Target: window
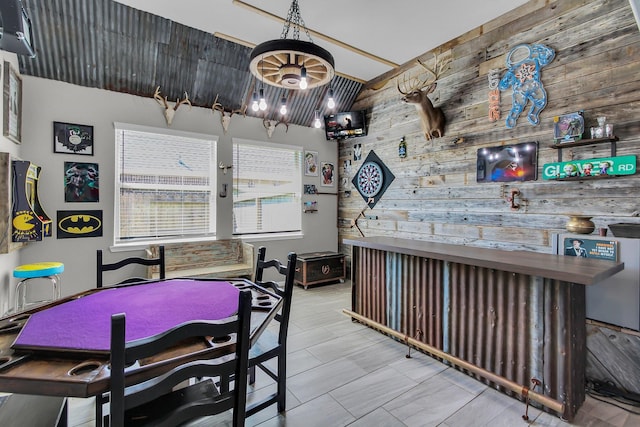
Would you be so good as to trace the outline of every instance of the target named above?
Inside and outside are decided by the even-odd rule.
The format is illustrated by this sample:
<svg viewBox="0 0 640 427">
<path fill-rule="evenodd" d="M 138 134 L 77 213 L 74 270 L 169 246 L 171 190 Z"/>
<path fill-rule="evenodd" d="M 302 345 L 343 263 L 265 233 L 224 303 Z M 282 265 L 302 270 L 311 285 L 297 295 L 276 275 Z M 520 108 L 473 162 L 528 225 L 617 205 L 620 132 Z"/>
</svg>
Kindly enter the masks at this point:
<svg viewBox="0 0 640 427">
<path fill-rule="evenodd" d="M 115 208 L 114 216 L 115 220 L 114 235 L 115 243 L 162 241 L 215 235 L 216 213 L 216 166 L 216 137 L 116 123 Z"/>
<path fill-rule="evenodd" d="M 302 149 L 298 147 L 262 143 L 234 139 L 233 148 L 233 213 L 234 219 L 233 234 L 252 234 L 263 233 L 296 232 L 301 231 L 301 201 Z"/>
</svg>

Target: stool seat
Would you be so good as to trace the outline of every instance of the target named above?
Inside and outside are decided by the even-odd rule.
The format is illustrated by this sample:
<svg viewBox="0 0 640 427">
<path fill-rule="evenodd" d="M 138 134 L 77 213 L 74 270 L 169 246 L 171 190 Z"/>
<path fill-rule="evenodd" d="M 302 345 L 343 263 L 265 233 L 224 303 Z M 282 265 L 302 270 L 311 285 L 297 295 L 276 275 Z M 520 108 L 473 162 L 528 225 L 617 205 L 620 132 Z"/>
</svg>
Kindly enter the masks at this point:
<svg viewBox="0 0 640 427">
<path fill-rule="evenodd" d="M 16 287 L 15 296 L 15 311 L 19 312 L 26 308 L 29 304 L 35 304 L 53 301 L 60 298 L 61 293 L 60 288 L 60 278 L 59 274 L 64 271 L 64 264 L 60 262 L 39 262 L 28 264 L 20 265 L 13 270 L 13 276 L 20 279 Z M 27 293 L 26 286 L 31 279 L 49 279 L 52 287 L 52 295 L 51 299 L 37 302 L 27 302 Z"/>
<path fill-rule="evenodd" d="M 46 277 L 62 273 L 64 270 L 64 264 L 60 262 L 37 262 L 39 263 L 26 264 L 16 267 L 13 272 L 13 276 L 17 278 L 33 278 Z"/>
</svg>

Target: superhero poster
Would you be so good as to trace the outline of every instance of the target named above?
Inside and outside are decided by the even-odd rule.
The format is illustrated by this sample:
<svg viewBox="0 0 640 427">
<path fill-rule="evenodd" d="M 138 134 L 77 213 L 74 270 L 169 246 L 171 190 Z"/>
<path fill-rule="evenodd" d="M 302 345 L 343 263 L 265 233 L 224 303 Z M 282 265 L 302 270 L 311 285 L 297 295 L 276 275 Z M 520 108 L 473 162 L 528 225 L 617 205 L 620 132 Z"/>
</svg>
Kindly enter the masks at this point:
<svg viewBox="0 0 640 427">
<path fill-rule="evenodd" d="M 103 235 L 103 210 L 65 210 L 63 211 L 57 211 L 57 239 L 89 237 L 99 237 Z"/>
</svg>

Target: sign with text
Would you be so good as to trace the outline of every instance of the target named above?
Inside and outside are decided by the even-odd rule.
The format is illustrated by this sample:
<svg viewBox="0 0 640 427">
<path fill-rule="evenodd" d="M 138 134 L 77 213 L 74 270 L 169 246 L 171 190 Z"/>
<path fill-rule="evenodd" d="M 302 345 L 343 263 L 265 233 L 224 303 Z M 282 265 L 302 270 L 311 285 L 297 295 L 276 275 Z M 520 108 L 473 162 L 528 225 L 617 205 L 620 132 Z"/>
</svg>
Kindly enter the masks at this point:
<svg viewBox="0 0 640 427">
<path fill-rule="evenodd" d="M 617 251 L 618 249 L 618 242 L 614 241 L 584 239 L 576 237 L 571 237 L 567 238 L 564 238 L 564 254 L 568 256 L 575 256 L 587 258 L 604 259 L 604 260 L 617 261 L 618 257 Z"/>
<path fill-rule="evenodd" d="M 564 162 L 548 163 L 543 166 L 543 179 L 547 180 L 571 178 L 602 176 L 632 175 L 636 173 L 636 156 L 631 155 L 629 156 L 622 156 L 581 160 L 575 160 Z"/>
</svg>

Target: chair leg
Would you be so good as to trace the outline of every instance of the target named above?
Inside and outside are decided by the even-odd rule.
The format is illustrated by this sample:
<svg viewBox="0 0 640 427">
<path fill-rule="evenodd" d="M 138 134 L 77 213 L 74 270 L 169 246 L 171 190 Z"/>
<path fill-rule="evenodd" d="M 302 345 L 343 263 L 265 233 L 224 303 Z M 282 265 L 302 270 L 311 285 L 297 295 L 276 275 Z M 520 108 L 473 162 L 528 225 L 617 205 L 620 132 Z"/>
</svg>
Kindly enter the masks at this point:
<svg viewBox="0 0 640 427">
<path fill-rule="evenodd" d="M 278 369 L 277 392 L 278 395 L 277 400 L 277 407 L 279 413 L 284 412 L 286 408 L 286 354 L 281 354 L 277 357 L 278 361 Z"/>
<path fill-rule="evenodd" d="M 255 365 L 249 367 L 249 384 L 252 385 L 255 383 L 256 375 L 256 370 Z"/>
</svg>

